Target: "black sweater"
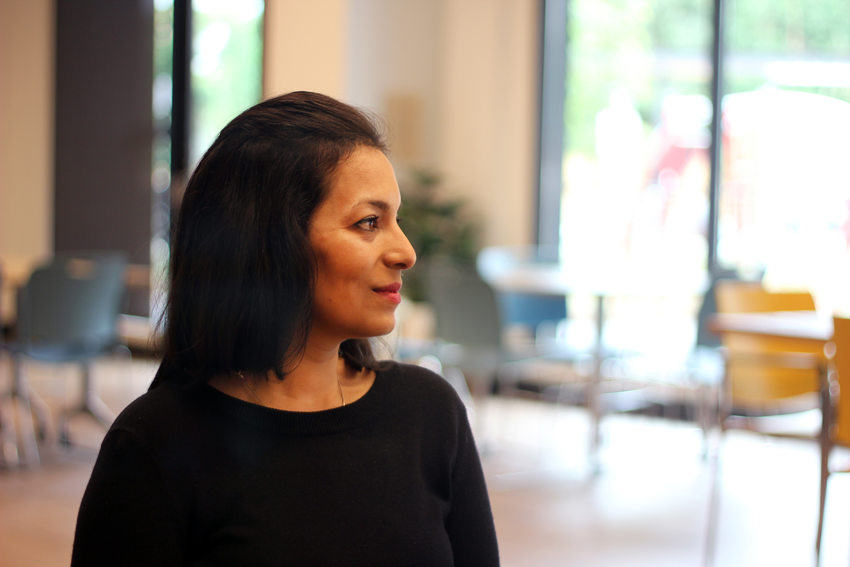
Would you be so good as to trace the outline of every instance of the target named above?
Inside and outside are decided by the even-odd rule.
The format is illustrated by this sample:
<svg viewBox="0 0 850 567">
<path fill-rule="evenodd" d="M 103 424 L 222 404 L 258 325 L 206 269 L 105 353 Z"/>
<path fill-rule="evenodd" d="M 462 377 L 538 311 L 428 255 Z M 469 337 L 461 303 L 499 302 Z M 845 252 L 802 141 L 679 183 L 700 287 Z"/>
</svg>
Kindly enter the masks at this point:
<svg viewBox="0 0 850 567">
<path fill-rule="evenodd" d="M 232 398 L 209 386 L 184 391 L 166 383 L 143 395 L 124 410 L 106 435 L 80 508 L 72 557 L 73 566 L 103 565 L 142 566 L 385 565 L 389 566 L 498 565 L 496 536 L 481 468 L 464 407 L 452 389 L 441 377 L 419 367 L 389 362 L 364 397 L 346 406 L 314 413 L 289 412 L 266 408 Z"/>
</svg>

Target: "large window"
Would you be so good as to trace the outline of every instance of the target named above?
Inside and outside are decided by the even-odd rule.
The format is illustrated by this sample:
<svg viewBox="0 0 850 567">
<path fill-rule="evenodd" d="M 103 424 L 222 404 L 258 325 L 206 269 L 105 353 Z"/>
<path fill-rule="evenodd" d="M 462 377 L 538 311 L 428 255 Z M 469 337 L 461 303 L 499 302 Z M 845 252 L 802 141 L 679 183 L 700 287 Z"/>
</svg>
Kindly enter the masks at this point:
<svg viewBox="0 0 850 567">
<path fill-rule="evenodd" d="M 190 166 L 195 165 L 222 127 L 240 112 L 260 100 L 262 87 L 262 39 L 264 4 L 263 0 L 193 0 L 191 73 L 192 113 L 190 143 Z"/>
<path fill-rule="evenodd" d="M 745 276 L 762 277 L 772 287 L 810 289 L 823 310 L 850 310 L 850 204 L 850 180 L 844 171 L 850 143 L 850 9 L 846 0 L 805 1 L 737 0 L 561 0 L 566 7 L 566 52 L 563 112 L 564 133 L 558 239 L 562 263 L 571 274 L 601 272 L 627 277 L 651 277 L 688 285 L 706 279 L 708 267 L 735 269 Z M 719 101 L 717 152 L 712 160 L 713 101 Z"/>
<path fill-rule="evenodd" d="M 264 0 L 155 0 L 154 27 L 154 78 L 153 111 L 155 130 L 152 172 L 153 203 L 151 257 L 154 317 L 161 306 L 163 278 L 169 257 L 169 240 L 172 212 L 179 204 L 184 182 L 222 127 L 240 112 L 260 100 L 262 93 L 262 63 Z"/>
<path fill-rule="evenodd" d="M 718 239 L 717 257 L 720 264 L 733 267 L 745 273 L 762 273 L 767 285 L 810 289 L 821 307 L 826 311 L 849 309 L 850 231 L 850 179 L 847 175 L 846 156 L 850 154 L 850 5 L 844 0 L 770 2 L 765 0 L 729 0 L 726 4 L 724 87 L 722 105 L 721 174 L 719 180 Z"/>
<path fill-rule="evenodd" d="M 709 6 L 696 1 L 638 2 L 631 0 L 573 0 L 568 3 L 568 50 L 565 111 L 566 130 L 561 207 L 561 259 L 577 272 L 617 265 L 621 270 L 650 271 L 668 278 L 690 277 L 704 269 L 707 257 L 705 232 L 708 204 L 708 159 L 711 71 L 710 61 L 711 25 Z"/>
</svg>

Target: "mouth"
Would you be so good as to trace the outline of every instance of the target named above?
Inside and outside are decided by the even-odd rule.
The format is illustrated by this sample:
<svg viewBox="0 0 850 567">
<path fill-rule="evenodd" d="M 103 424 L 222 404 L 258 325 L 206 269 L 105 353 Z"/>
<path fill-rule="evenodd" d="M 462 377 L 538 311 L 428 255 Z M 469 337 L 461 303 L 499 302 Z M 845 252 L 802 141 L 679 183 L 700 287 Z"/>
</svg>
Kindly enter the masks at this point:
<svg viewBox="0 0 850 567">
<path fill-rule="evenodd" d="M 395 283 L 378 288 L 374 288 L 373 291 L 395 304 L 399 304 L 401 301 L 400 288 L 401 290 L 401 283 Z"/>
</svg>

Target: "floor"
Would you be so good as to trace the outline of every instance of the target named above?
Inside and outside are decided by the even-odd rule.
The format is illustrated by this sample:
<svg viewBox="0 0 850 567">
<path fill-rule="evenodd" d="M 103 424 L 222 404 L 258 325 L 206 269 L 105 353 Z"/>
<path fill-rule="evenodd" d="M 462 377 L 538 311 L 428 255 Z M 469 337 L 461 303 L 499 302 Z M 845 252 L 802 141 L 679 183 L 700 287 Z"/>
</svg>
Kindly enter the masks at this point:
<svg viewBox="0 0 850 567">
<path fill-rule="evenodd" d="M 521 399 L 493 398 L 476 402 L 473 420 L 488 480 L 504 566 L 547 566 L 616 567 L 631 566 L 678 567 L 703 566 L 711 468 L 702 455 L 701 433 L 690 424 L 650 417 L 616 415 L 603 420 L 599 474 L 590 472 L 587 457 L 588 421 L 583 410 Z M 720 468 L 720 517 L 714 565 L 718 567 L 753 566 L 814 566 L 813 544 L 817 507 L 818 458 L 814 445 L 799 442 L 770 440 L 732 431 L 725 440 Z M 0 567 L 57 566 L 68 564 L 77 508 L 103 431 L 83 417 L 71 424 L 76 445 L 70 450 L 44 449 L 41 467 L 0 469 Z M 836 475 L 830 482 L 822 567 L 850 564 L 850 475 Z M 116 411 L 145 389 L 156 368 L 151 360 L 114 360 L 100 363 L 94 372 L 104 399 Z M 72 385 L 78 383 L 72 367 L 27 366 L 34 387 L 54 409 L 73 398 Z M 7 361 L 0 359 L 0 385 L 5 389 L 9 374 Z M 13 411 L 4 401 L 6 416 Z"/>
</svg>

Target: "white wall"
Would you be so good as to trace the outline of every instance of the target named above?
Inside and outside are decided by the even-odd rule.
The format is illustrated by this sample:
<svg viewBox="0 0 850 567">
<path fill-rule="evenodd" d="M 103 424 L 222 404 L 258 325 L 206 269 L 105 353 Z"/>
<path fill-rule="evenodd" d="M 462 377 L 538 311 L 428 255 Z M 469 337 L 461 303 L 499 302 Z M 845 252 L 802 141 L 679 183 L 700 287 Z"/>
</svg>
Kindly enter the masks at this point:
<svg viewBox="0 0 850 567">
<path fill-rule="evenodd" d="M 446 186 L 468 198 L 485 223 L 484 244 L 520 244 L 529 242 L 532 236 L 537 42 L 537 2 L 522 0 L 267 0 L 266 68 L 265 91 L 266 96 L 296 89 L 319 90 L 373 110 L 386 117 L 399 171 L 412 167 L 432 167 L 444 174 Z M 54 0 L 1 0 L 0 5 L 0 256 L 42 256 L 52 250 L 53 126 L 53 40 Z"/>
<path fill-rule="evenodd" d="M 347 40 L 348 0 L 267 0 L 265 12 L 264 61 L 264 96 L 268 97 L 296 90 L 310 90 L 342 98 L 346 91 L 344 79 L 345 71 L 343 57 Z"/>
<path fill-rule="evenodd" d="M 53 140 L 53 27 L 53 0 L 1 0 L 0 5 L 0 261 L 14 257 L 41 257 L 52 251 Z"/>
<path fill-rule="evenodd" d="M 472 201 L 485 219 L 484 244 L 526 244 L 532 242 L 535 195 L 534 183 L 537 109 L 538 27 L 537 3 L 526 0 L 445 0 L 443 39 L 435 46 L 441 53 L 440 125 L 439 162 L 449 182 Z"/>
<path fill-rule="evenodd" d="M 440 51 L 435 48 L 441 34 L 442 3 L 438 1 L 426 2 L 419 0 L 351 0 L 348 43 L 346 55 L 346 98 L 353 104 L 379 113 L 385 120 L 394 161 L 400 165 L 410 167 L 434 167 L 439 159 L 437 150 L 439 127 Z"/>
<path fill-rule="evenodd" d="M 445 188 L 466 197 L 484 226 L 483 244 L 526 244 L 533 238 L 535 153 L 538 50 L 538 2 L 524 0 L 316 0 L 309 10 L 300 9 L 298 0 L 267 0 L 266 55 L 266 96 L 297 89 L 320 90 L 376 112 L 386 119 L 395 163 L 401 179 L 409 168 L 429 167 L 443 174 Z"/>
</svg>

